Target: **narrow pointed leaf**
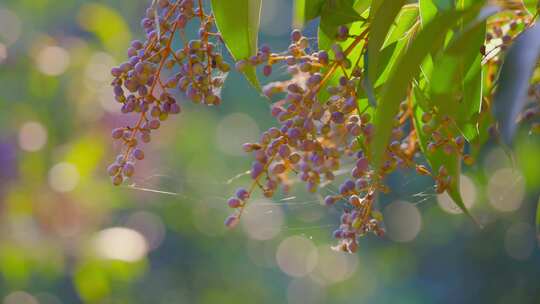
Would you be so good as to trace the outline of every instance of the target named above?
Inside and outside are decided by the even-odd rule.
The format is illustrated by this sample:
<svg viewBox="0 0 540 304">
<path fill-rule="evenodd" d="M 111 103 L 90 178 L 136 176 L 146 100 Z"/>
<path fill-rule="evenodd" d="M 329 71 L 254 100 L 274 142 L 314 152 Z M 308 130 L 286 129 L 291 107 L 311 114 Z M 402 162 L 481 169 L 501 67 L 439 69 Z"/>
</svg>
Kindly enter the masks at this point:
<svg viewBox="0 0 540 304">
<path fill-rule="evenodd" d="M 527 10 L 531 15 L 536 15 L 540 8 L 540 1 L 538 0 L 523 0 L 523 2 Z"/>
<path fill-rule="evenodd" d="M 440 149 L 439 149 L 432 153 L 428 151 L 427 147 L 429 142 L 430 136 L 423 131 L 422 115 L 430 109 L 426 106 L 432 103 L 423 93 L 419 88 L 415 87 L 413 92 L 414 108 L 414 117 L 413 121 L 415 130 L 416 130 L 421 149 L 425 156 L 427 161 L 432 169 L 432 172 L 437 172 L 441 166 L 445 167 L 449 175 L 452 179 L 452 183 L 447 192 L 450 197 L 454 202 L 465 214 L 474 219 L 466 207 L 463 201 L 460 190 L 460 184 L 461 162 L 460 157 L 456 154 L 447 155 Z"/>
<path fill-rule="evenodd" d="M 420 14 L 423 25 L 427 24 L 434 19 L 438 12 L 446 10 L 453 8 L 453 0 L 419 0 Z M 462 0 L 457 0 L 460 1 Z"/>
<path fill-rule="evenodd" d="M 392 130 L 392 122 L 399 111 L 399 105 L 405 99 L 407 91 L 410 86 L 411 82 L 418 74 L 420 70 L 420 66 L 426 56 L 434 50 L 432 48 L 440 45 L 440 43 L 433 43 L 444 38 L 444 34 L 456 23 L 461 14 L 460 12 L 450 11 L 441 15 L 424 28 L 412 42 L 410 47 L 398 61 L 395 65 L 386 83 L 379 102 L 374 120 L 375 130 L 375 134 L 371 147 L 371 153 L 372 163 L 375 168 L 380 168 L 385 154 Z"/>
<path fill-rule="evenodd" d="M 378 65 L 379 53 L 384 44 L 389 31 L 396 17 L 405 3 L 405 0 L 384 0 L 380 9 L 375 12 L 372 19 L 369 37 L 368 52 L 368 75 L 371 83 L 375 83 L 377 79 L 375 77 L 375 69 Z"/>
<path fill-rule="evenodd" d="M 438 10 L 433 0 L 419 0 L 420 15 L 421 17 L 422 24 L 428 24 L 436 15 Z"/>
<path fill-rule="evenodd" d="M 482 72 L 480 48 L 484 43 L 486 28 L 486 19 L 498 11 L 494 8 L 489 8 L 482 11 L 479 17 L 475 19 L 469 24 L 462 25 L 462 31 L 455 35 L 446 49 L 435 61 L 431 79 L 431 98 L 438 109 L 453 119 L 464 136 L 471 142 L 479 134 L 473 118 L 480 113 L 482 96 Z"/>
</svg>

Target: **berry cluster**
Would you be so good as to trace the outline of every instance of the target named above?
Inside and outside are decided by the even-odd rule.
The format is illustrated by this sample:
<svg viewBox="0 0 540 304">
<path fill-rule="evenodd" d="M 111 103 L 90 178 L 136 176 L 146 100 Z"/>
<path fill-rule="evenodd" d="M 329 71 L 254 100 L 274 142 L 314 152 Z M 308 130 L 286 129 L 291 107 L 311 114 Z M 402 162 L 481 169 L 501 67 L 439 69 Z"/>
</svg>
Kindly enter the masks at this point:
<svg viewBox="0 0 540 304">
<path fill-rule="evenodd" d="M 229 64 L 225 63 L 221 54 L 216 51 L 216 44 L 219 40 L 219 36 L 213 32 L 214 22 L 212 15 L 206 15 L 200 1 L 197 8 L 193 0 L 183 0 L 179 1 L 159 0 L 146 10 L 146 15 L 141 24 L 146 33 L 146 41 L 133 41 L 127 52 L 129 60 L 112 69 L 114 94 L 117 101 L 122 104 L 121 113 L 137 113 L 139 117 L 135 125 L 114 129 L 111 136 L 124 144 L 125 150 L 107 170 L 114 184 L 119 185 L 134 174 L 134 161 L 144 159 L 144 153 L 139 146 L 139 142 L 148 143 L 151 139 L 151 132 L 160 128 L 161 123 L 171 115 L 181 113 L 181 107 L 175 97 L 175 91 L 180 91 L 195 103 L 203 103 L 207 105 L 218 105 L 221 101 L 218 93 L 223 84 L 223 75 L 230 70 Z M 200 25 L 197 40 L 185 41 L 184 29 L 192 19 L 197 19 Z M 183 47 L 175 50 L 173 46 L 176 34 L 183 43 Z"/>
<path fill-rule="evenodd" d="M 362 81 L 363 71 L 357 66 L 353 67 L 348 56 L 353 49 L 361 44 L 365 50 L 366 31 L 359 35 L 349 35 L 347 27 L 341 26 L 338 31 L 338 42 L 350 38 L 354 40 L 344 51 L 339 43 L 334 44 L 330 53 L 323 50 L 310 53 L 308 39 L 298 30 L 293 31 L 291 35 L 292 42 L 285 54 L 273 54 L 268 47 L 262 47 L 257 55 L 246 60 L 237 62 L 236 68 L 241 70 L 248 65 L 263 65 L 263 74 L 270 75 L 273 64 L 285 64 L 291 77 L 289 81 L 273 83 L 265 87 L 264 92 L 268 97 L 283 93 L 284 97 L 272 106 L 271 113 L 277 120 L 279 127 L 272 127 L 261 135 L 259 142 L 244 144 L 244 150 L 253 154 L 255 159 L 250 172 L 253 182 L 250 190 L 240 189 L 235 197 L 229 199 L 228 205 L 236 210 L 224 223 L 229 227 L 236 225 L 243 212 L 247 199 L 255 188 L 260 188 L 266 197 L 271 197 L 280 185 L 285 192 L 291 184 L 291 175 L 297 176 L 306 184 L 308 191 L 315 192 L 321 184 L 332 182 L 336 171 L 341 169 L 344 158 L 356 158 L 356 165 L 351 171 L 351 178 L 342 184 L 338 195 L 326 197 L 324 202 L 328 205 L 333 205 L 341 199 L 347 203 L 342 219 L 342 225 L 335 235 L 341 242 L 340 249 L 351 252 L 357 249 L 357 237 L 372 231 L 380 236 L 384 233 L 380 222 L 381 218 L 372 211 L 375 191 L 384 189 L 379 175 L 388 173 L 396 167 L 395 163 L 389 160 L 383 172 L 375 172 L 369 168 L 368 158 L 362 150 L 368 145 L 372 138 L 374 130 L 370 114 L 366 113 L 358 102 L 357 89 Z M 403 164 L 410 164 L 410 152 L 402 153 L 394 149 L 391 159 Z M 350 76 L 344 75 L 334 84 L 329 83 L 332 76 L 339 69 L 351 69 Z M 398 126 L 394 133 L 395 140 L 400 140 L 403 135 Z M 326 88 L 328 97 L 323 97 L 322 88 Z M 247 194 L 241 198 L 238 193 Z"/>
</svg>

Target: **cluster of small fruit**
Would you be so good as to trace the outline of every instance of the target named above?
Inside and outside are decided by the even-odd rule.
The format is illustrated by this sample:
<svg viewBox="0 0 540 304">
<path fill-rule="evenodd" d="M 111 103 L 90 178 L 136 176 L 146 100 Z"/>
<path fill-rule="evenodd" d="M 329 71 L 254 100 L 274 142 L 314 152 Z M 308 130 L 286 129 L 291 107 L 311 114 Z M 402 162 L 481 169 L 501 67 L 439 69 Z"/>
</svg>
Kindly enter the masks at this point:
<svg viewBox="0 0 540 304">
<path fill-rule="evenodd" d="M 141 24 L 146 33 L 145 41 L 133 41 L 127 52 L 129 59 L 110 71 L 114 78 L 112 82 L 115 98 L 121 105 L 122 113 L 137 113 L 138 119 L 135 125 L 114 129 L 111 136 L 122 143 L 126 148 L 108 168 L 113 184 L 119 185 L 134 174 L 134 161 L 144 159 L 144 153 L 139 146 L 139 142 L 148 143 L 151 139 L 151 132 L 159 128 L 169 115 L 181 113 L 181 108 L 174 95 L 179 91 L 195 103 L 203 103 L 207 105 L 218 105 L 221 101 L 218 93 L 223 84 L 223 75 L 231 69 L 217 50 L 216 45 L 219 41 L 219 35 L 213 32 L 214 24 L 213 16 L 205 14 L 201 2 L 197 4 L 192 0 L 171 1 L 167 0 L 157 0 L 149 7 Z M 198 22 L 200 26 L 197 40 L 185 41 L 184 29 L 190 21 Z M 183 42 L 183 47 L 175 50 L 172 45 L 176 37 Z"/>
<path fill-rule="evenodd" d="M 253 57 L 237 62 L 236 68 L 241 71 L 248 65 L 256 66 L 263 65 L 263 73 L 269 75 L 272 71 L 272 66 L 276 64 L 286 65 L 291 78 L 287 81 L 273 83 L 265 87 L 264 93 L 270 97 L 282 94 L 283 98 L 274 103 L 271 108 L 271 114 L 279 122 L 279 127 L 273 127 L 263 133 L 257 143 L 244 143 L 244 150 L 254 156 L 251 172 L 252 183 L 249 189 L 238 189 L 236 196 L 228 199 L 228 205 L 235 210 L 224 222 L 230 228 L 237 224 L 253 191 L 259 187 L 265 196 L 272 197 L 279 186 L 286 192 L 292 183 L 291 176 L 296 176 L 306 184 L 308 191 L 316 192 L 321 184 L 334 182 L 336 171 L 342 169 L 345 159 L 355 159 L 356 163 L 351 170 L 351 179 L 347 179 L 339 188 L 339 194 L 325 197 L 325 203 L 330 206 L 342 201 L 345 205 L 340 227 L 333 235 L 341 242 L 336 248 L 348 252 L 356 252 L 358 237 L 370 232 L 380 235 L 384 234 L 380 213 L 373 210 L 375 192 L 386 189 L 381 178 L 399 166 L 412 166 L 412 156 L 417 149 L 415 144 L 408 143 L 416 139 L 405 135 L 402 128 L 411 111 L 402 112 L 396 119 L 396 127 L 392 135 L 393 141 L 389 148 L 387 158 L 382 169 L 376 172 L 370 167 L 368 157 L 364 151 L 373 138 L 374 130 L 370 114 L 366 112 L 367 105 L 359 105 L 358 89 L 361 85 L 363 73 L 361 68 L 351 66 L 348 56 L 355 47 L 365 47 L 365 34 L 350 36 L 346 27 L 340 27 L 337 34 L 344 38 L 355 38 L 345 50 L 338 43 L 334 44 L 331 51 L 309 52 L 308 39 L 297 29 L 290 34 L 292 42 L 286 53 L 272 53 L 266 45 Z M 330 82 L 335 73 L 350 68 L 351 74 L 343 73 L 335 83 Z"/>
</svg>

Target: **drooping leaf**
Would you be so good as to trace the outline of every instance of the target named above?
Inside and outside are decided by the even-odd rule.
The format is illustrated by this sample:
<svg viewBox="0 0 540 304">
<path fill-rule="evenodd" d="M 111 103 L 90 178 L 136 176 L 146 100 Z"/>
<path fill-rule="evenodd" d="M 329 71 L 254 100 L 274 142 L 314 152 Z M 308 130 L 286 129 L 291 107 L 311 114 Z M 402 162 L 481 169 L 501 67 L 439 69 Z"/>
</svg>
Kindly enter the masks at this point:
<svg viewBox="0 0 540 304">
<path fill-rule="evenodd" d="M 369 68 L 369 62 L 365 59 L 365 65 L 369 75 L 369 81 L 366 85 L 372 85 L 366 89 L 373 90 L 383 84 L 386 80 L 390 71 L 397 60 L 400 56 L 402 51 L 407 48 L 411 38 L 417 29 L 416 27 L 418 18 L 418 5 L 405 5 L 401 10 L 396 20 L 390 29 L 381 51 L 377 54 L 378 58 L 375 63 L 375 67 Z M 370 80 L 372 79 L 376 80 L 373 82 Z"/>
<path fill-rule="evenodd" d="M 389 31 L 396 17 L 405 3 L 405 0 L 383 0 L 380 9 L 375 12 L 372 19 L 369 37 L 368 52 L 368 70 L 367 74 L 371 83 L 375 83 L 377 79 L 375 77 L 375 69 L 378 65 L 379 57 L 379 53 L 385 41 Z"/>
<path fill-rule="evenodd" d="M 423 26 L 433 20 L 439 11 L 449 10 L 449 9 L 453 8 L 453 0 L 419 0 L 420 13 Z"/>
<path fill-rule="evenodd" d="M 463 24 L 459 33 L 455 35 L 444 52 L 436 59 L 430 82 L 431 98 L 439 110 L 453 119 L 464 136 L 471 142 L 479 134 L 473 118 L 481 111 L 482 91 L 482 73 L 480 48 L 484 43 L 486 28 L 486 19 L 497 11 L 493 8 L 482 11 L 479 17 L 469 24 Z"/>
<path fill-rule="evenodd" d="M 307 23 L 307 22 L 320 16 L 323 4 L 324 4 L 324 0 L 294 0 L 294 6 L 293 10 L 294 14 L 293 23 L 294 27 L 300 28 Z"/>
<path fill-rule="evenodd" d="M 364 13 L 372 4 L 372 0 L 356 0 L 353 6 L 354 9 L 360 14 Z M 378 2 L 377 0 L 376 2 Z"/>
<path fill-rule="evenodd" d="M 377 65 L 374 69 L 375 79 L 378 79 L 374 85 L 368 77 L 364 77 L 362 81 L 362 86 L 367 96 L 369 101 L 372 106 L 376 106 L 376 96 L 375 92 L 381 90 L 374 89 L 382 87 L 388 76 L 389 72 L 399 57 L 406 44 L 406 40 L 399 40 L 401 41 L 396 41 L 382 49 L 378 56 L 379 56 L 379 60 L 377 61 Z M 368 55 L 366 52 L 363 59 L 365 70 L 369 69 Z"/>
<path fill-rule="evenodd" d="M 383 49 L 387 46 L 397 41 L 403 39 L 407 39 L 407 34 L 414 28 L 412 28 L 416 23 L 419 19 L 419 12 L 418 5 L 404 5 L 396 18 L 394 23 L 391 27 L 388 34 L 386 39 L 382 47 Z"/>
<path fill-rule="evenodd" d="M 211 3 L 217 27 L 228 49 L 235 60 L 245 59 L 252 55 L 256 55 L 258 47 L 258 38 L 260 15 L 262 0 L 212 0 Z M 255 67 L 248 66 L 244 72 L 245 76 L 254 87 L 260 90 L 260 85 L 256 75 Z"/>
<path fill-rule="evenodd" d="M 393 121 L 399 110 L 400 103 L 405 99 L 407 91 L 413 78 L 419 73 L 421 64 L 426 56 L 431 52 L 433 47 L 441 45 L 435 41 L 445 38 L 442 34 L 449 30 L 456 22 L 461 13 L 454 11 L 450 11 L 440 15 L 422 30 L 410 45 L 410 47 L 403 55 L 394 66 L 386 83 L 374 118 L 375 134 L 371 147 L 372 164 L 378 169 L 382 163 L 393 126 L 389 122 Z"/>
<path fill-rule="evenodd" d="M 537 14 L 540 9 L 540 1 L 536 0 L 523 0 L 523 2 L 528 12 L 532 15 L 533 15 Z"/>
<path fill-rule="evenodd" d="M 516 121 L 519 115 L 523 110 L 527 101 L 527 93 L 529 85 L 529 81 L 538 62 L 540 55 L 540 24 L 537 23 L 532 27 L 526 30 L 516 39 L 514 44 L 510 48 L 503 64 L 500 77 L 500 83 L 495 96 L 494 104 L 495 116 L 500 128 L 503 141 L 507 144 L 511 144 L 513 136 L 517 128 Z"/>
<path fill-rule="evenodd" d="M 442 149 L 438 149 L 432 153 L 427 148 L 431 136 L 424 132 L 422 118 L 423 114 L 430 109 L 426 105 L 433 103 L 428 100 L 422 91 L 417 87 L 415 87 L 412 95 L 414 107 L 413 109 L 414 113 L 413 121 L 420 146 L 433 172 L 437 173 L 441 165 L 445 167 L 449 175 L 452 179 L 452 183 L 447 191 L 448 195 L 461 210 L 470 217 L 474 219 L 466 207 L 463 201 L 460 190 L 460 184 L 461 162 L 460 156 L 456 154 L 446 155 Z"/>
<path fill-rule="evenodd" d="M 435 5 L 433 0 L 419 0 L 419 4 L 421 20 L 422 24 L 428 24 L 436 15 L 438 10 L 436 5 Z"/>
</svg>

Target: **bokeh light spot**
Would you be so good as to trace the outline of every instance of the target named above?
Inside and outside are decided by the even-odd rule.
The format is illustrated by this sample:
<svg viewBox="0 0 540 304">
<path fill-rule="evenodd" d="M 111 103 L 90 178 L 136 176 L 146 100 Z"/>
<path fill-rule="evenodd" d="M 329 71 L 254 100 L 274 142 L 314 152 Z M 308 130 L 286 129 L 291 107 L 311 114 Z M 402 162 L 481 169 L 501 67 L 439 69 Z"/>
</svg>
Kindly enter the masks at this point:
<svg viewBox="0 0 540 304">
<path fill-rule="evenodd" d="M 312 274 L 318 279 L 322 279 L 323 283 L 332 284 L 344 281 L 351 277 L 356 271 L 358 267 L 358 256 L 356 255 L 332 250 L 330 244 L 325 244 L 318 247 L 318 263 L 316 268 Z"/>
<path fill-rule="evenodd" d="M 16 291 L 7 295 L 4 299 L 3 304 L 39 304 L 37 300 L 33 296 L 26 292 L 20 291 Z"/>
<path fill-rule="evenodd" d="M 0 9 L 0 42 L 2 42 L 9 46 L 16 42 L 20 36 L 21 30 L 21 22 L 17 15 L 13 11 L 6 9 Z"/>
<path fill-rule="evenodd" d="M 58 46 L 44 46 L 39 52 L 36 57 L 37 68 L 41 72 L 46 75 L 53 76 L 58 76 L 64 73 L 68 67 L 70 63 L 70 56 L 67 50 Z"/>
<path fill-rule="evenodd" d="M 47 131 L 41 123 L 32 121 L 23 124 L 19 131 L 18 138 L 18 142 L 21 149 L 26 151 L 33 152 L 41 150 L 47 142 Z"/>
<path fill-rule="evenodd" d="M 115 65 L 115 61 L 113 57 L 109 54 L 104 52 L 97 52 L 92 55 L 88 61 L 85 71 L 85 75 L 88 80 L 101 84 L 107 84 L 112 80 L 112 76 L 110 73 L 111 68 Z"/>
<path fill-rule="evenodd" d="M 281 242 L 276 253 L 276 260 L 278 265 L 281 270 L 290 276 L 295 277 L 302 277 L 308 275 L 316 267 L 318 259 L 317 249 L 311 240 L 301 236 L 291 236 Z"/>
<path fill-rule="evenodd" d="M 243 228 L 250 238 L 257 240 L 268 240 L 277 236 L 282 231 L 284 220 L 284 215 L 280 205 L 273 203 L 270 200 L 262 199 L 261 200 L 257 200 L 247 205 L 242 220 Z"/>
<path fill-rule="evenodd" d="M 524 178 L 520 172 L 513 168 L 504 168 L 496 171 L 491 177 L 488 183 L 487 191 L 490 204 L 497 210 L 505 212 L 515 211 L 520 208 L 525 194 L 525 189 Z"/>
<path fill-rule="evenodd" d="M 145 238 L 138 232 L 132 229 L 120 227 L 116 227 L 103 230 L 96 235 L 94 242 L 95 248 L 99 256 L 105 259 L 118 260 L 128 262 L 135 262 L 141 260 L 146 255 L 148 248 Z"/>
<path fill-rule="evenodd" d="M 469 210 L 474 204 L 476 199 L 477 193 L 476 188 L 473 181 L 467 176 L 461 174 L 460 179 L 460 191 L 465 205 Z M 464 213 L 454 202 L 446 192 L 442 193 L 444 194 L 437 195 L 437 199 L 439 207 L 444 211 L 451 214 L 459 214 Z"/>
<path fill-rule="evenodd" d="M 387 229 L 387 234 L 389 238 L 397 242 L 408 242 L 414 240 L 420 231 L 422 226 L 422 220 L 421 215 L 416 206 L 408 202 L 400 201 L 396 201 L 387 206 L 384 210 L 384 222 Z"/>
<path fill-rule="evenodd" d="M 153 250 L 159 247 L 165 237 L 166 229 L 164 224 L 162 220 L 159 216 L 149 212 L 144 211 L 140 211 L 131 215 L 126 222 L 126 226 L 135 230 L 139 232 L 144 236 L 147 241 L 149 249 Z"/>
<path fill-rule="evenodd" d="M 59 192 L 68 192 L 73 190 L 78 184 L 80 177 L 79 170 L 72 164 L 67 162 L 63 162 L 55 165 L 49 171 L 49 183 L 51 188 Z"/>
<path fill-rule="evenodd" d="M 502 148 L 495 148 L 490 150 L 484 159 L 483 164 L 484 170 L 488 176 L 492 175 L 494 173 L 499 169 L 509 167 L 512 165 L 508 156 Z"/>
<path fill-rule="evenodd" d="M 242 113 L 234 113 L 223 118 L 217 127 L 216 138 L 218 148 L 225 153 L 236 156 L 242 156 L 246 154 L 242 149 L 242 145 L 247 142 L 254 142 L 258 137 L 259 129 L 254 119 L 247 115 Z"/>
</svg>

